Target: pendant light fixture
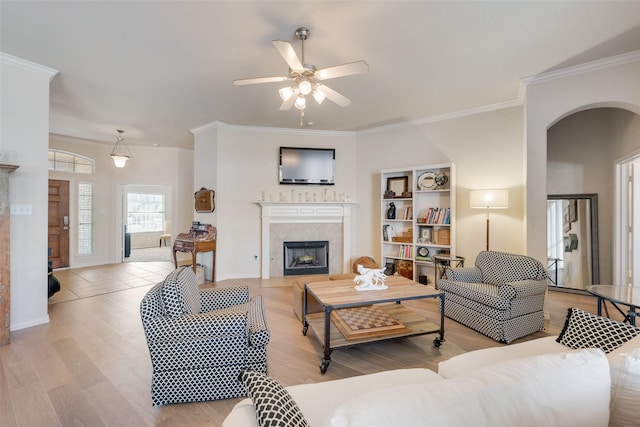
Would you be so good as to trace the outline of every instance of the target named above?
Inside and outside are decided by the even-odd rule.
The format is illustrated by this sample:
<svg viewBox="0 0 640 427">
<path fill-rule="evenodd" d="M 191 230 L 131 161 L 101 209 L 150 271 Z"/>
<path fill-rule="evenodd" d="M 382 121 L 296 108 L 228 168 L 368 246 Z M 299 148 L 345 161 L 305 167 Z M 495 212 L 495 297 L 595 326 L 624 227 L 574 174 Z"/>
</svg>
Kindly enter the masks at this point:
<svg viewBox="0 0 640 427">
<path fill-rule="evenodd" d="M 117 130 L 118 134 L 111 154 L 110 155 L 114 161 L 115 166 L 118 168 L 123 168 L 125 165 L 127 160 L 131 159 L 132 157 L 131 153 L 127 147 L 123 138 L 122 135 L 125 132 L 122 130 Z"/>
</svg>

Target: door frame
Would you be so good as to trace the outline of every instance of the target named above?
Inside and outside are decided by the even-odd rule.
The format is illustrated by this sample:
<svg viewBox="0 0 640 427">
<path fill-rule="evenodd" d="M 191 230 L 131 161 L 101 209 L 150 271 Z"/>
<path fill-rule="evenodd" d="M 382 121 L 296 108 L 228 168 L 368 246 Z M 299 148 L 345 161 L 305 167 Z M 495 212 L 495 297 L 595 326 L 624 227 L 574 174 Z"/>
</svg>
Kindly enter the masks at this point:
<svg viewBox="0 0 640 427">
<path fill-rule="evenodd" d="M 613 248 L 613 283 L 625 286 L 633 286 L 634 282 L 640 287 L 640 260 L 634 258 L 635 253 L 640 254 L 640 232 L 635 232 L 634 218 L 640 218 L 640 175 L 639 170 L 634 170 L 640 168 L 640 152 L 636 152 L 615 162 L 615 202 Z"/>
<path fill-rule="evenodd" d="M 118 230 L 117 237 L 116 249 L 118 253 L 116 258 L 120 263 L 125 261 L 124 255 L 125 249 L 125 227 L 127 223 L 127 194 L 130 192 L 136 192 L 162 194 L 165 196 L 165 219 L 172 219 L 172 193 L 173 189 L 171 185 L 161 184 L 119 184 L 118 189 L 117 201 L 118 205 L 115 209 L 122 214 L 117 218 L 116 229 Z"/>
</svg>

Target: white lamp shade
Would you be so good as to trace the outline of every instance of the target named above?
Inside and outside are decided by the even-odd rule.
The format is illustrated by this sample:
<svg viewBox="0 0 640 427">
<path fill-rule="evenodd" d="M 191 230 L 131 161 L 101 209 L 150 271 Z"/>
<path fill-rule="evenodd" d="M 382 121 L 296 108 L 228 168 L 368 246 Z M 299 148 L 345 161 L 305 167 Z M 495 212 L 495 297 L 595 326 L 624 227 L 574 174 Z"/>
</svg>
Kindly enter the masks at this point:
<svg viewBox="0 0 640 427">
<path fill-rule="evenodd" d="M 118 168 L 122 168 L 126 165 L 126 161 L 130 158 L 129 156 L 117 155 L 112 154 L 111 157 L 113 158 L 115 166 Z"/>
<path fill-rule="evenodd" d="M 304 80 L 299 83 L 298 88 L 301 94 L 306 95 L 308 95 L 310 92 L 311 94 L 312 87 L 311 83 L 309 81 L 305 80 Z"/>
<path fill-rule="evenodd" d="M 293 94 L 293 88 L 289 87 L 284 87 L 279 90 L 279 96 L 280 94 L 282 100 L 285 101 L 289 100 Z"/>
<path fill-rule="evenodd" d="M 317 103 L 320 104 L 323 102 L 326 97 L 326 93 L 320 90 L 321 89 L 316 89 L 313 94 L 314 97 Z"/>
<path fill-rule="evenodd" d="M 470 191 L 470 208 L 495 209 L 501 209 L 508 208 L 508 190 L 502 189 L 489 189 L 485 190 L 474 190 Z"/>
<path fill-rule="evenodd" d="M 294 104 L 296 108 L 301 109 L 299 110 L 305 109 L 306 105 L 306 101 L 304 96 L 301 95 L 296 99 L 295 104 Z"/>
</svg>

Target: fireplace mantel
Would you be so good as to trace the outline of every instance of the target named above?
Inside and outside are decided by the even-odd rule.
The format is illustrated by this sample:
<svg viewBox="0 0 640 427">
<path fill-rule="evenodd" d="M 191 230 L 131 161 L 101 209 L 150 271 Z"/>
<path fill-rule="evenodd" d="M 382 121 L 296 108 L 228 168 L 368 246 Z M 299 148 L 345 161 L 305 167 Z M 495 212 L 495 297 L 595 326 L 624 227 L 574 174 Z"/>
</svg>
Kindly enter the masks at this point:
<svg viewBox="0 0 640 427">
<path fill-rule="evenodd" d="M 342 223 L 342 264 L 341 269 L 343 273 L 349 271 L 350 267 L 351 241 L 351 212 L 356 203 L 350 202 L 271 202 L 259 201 L 255 202 L 261 206 L 262 231 L 261 242 L 261 277 L 267 280 L 270 276 L 270 225 L 274 223 Z"/>
</svg>

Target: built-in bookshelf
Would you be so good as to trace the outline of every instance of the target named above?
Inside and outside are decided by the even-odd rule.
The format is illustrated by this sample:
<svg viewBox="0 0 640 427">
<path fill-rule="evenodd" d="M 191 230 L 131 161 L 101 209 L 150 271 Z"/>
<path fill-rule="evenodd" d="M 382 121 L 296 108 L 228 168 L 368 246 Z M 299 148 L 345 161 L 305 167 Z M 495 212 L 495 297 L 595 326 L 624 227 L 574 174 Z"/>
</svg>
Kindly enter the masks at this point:
<svg viewBox="0 0 640 427">
<path fill-rule="evenodd" d="M 387 274 L 398 273 L 417 281 L 433 283 L 435 273 L 433 259 L 433 255 L 448 255 L 455 256 L 455 169 L 453 164 L 447 163 L 381 171 L 381 258 Z"/>
</svg>

